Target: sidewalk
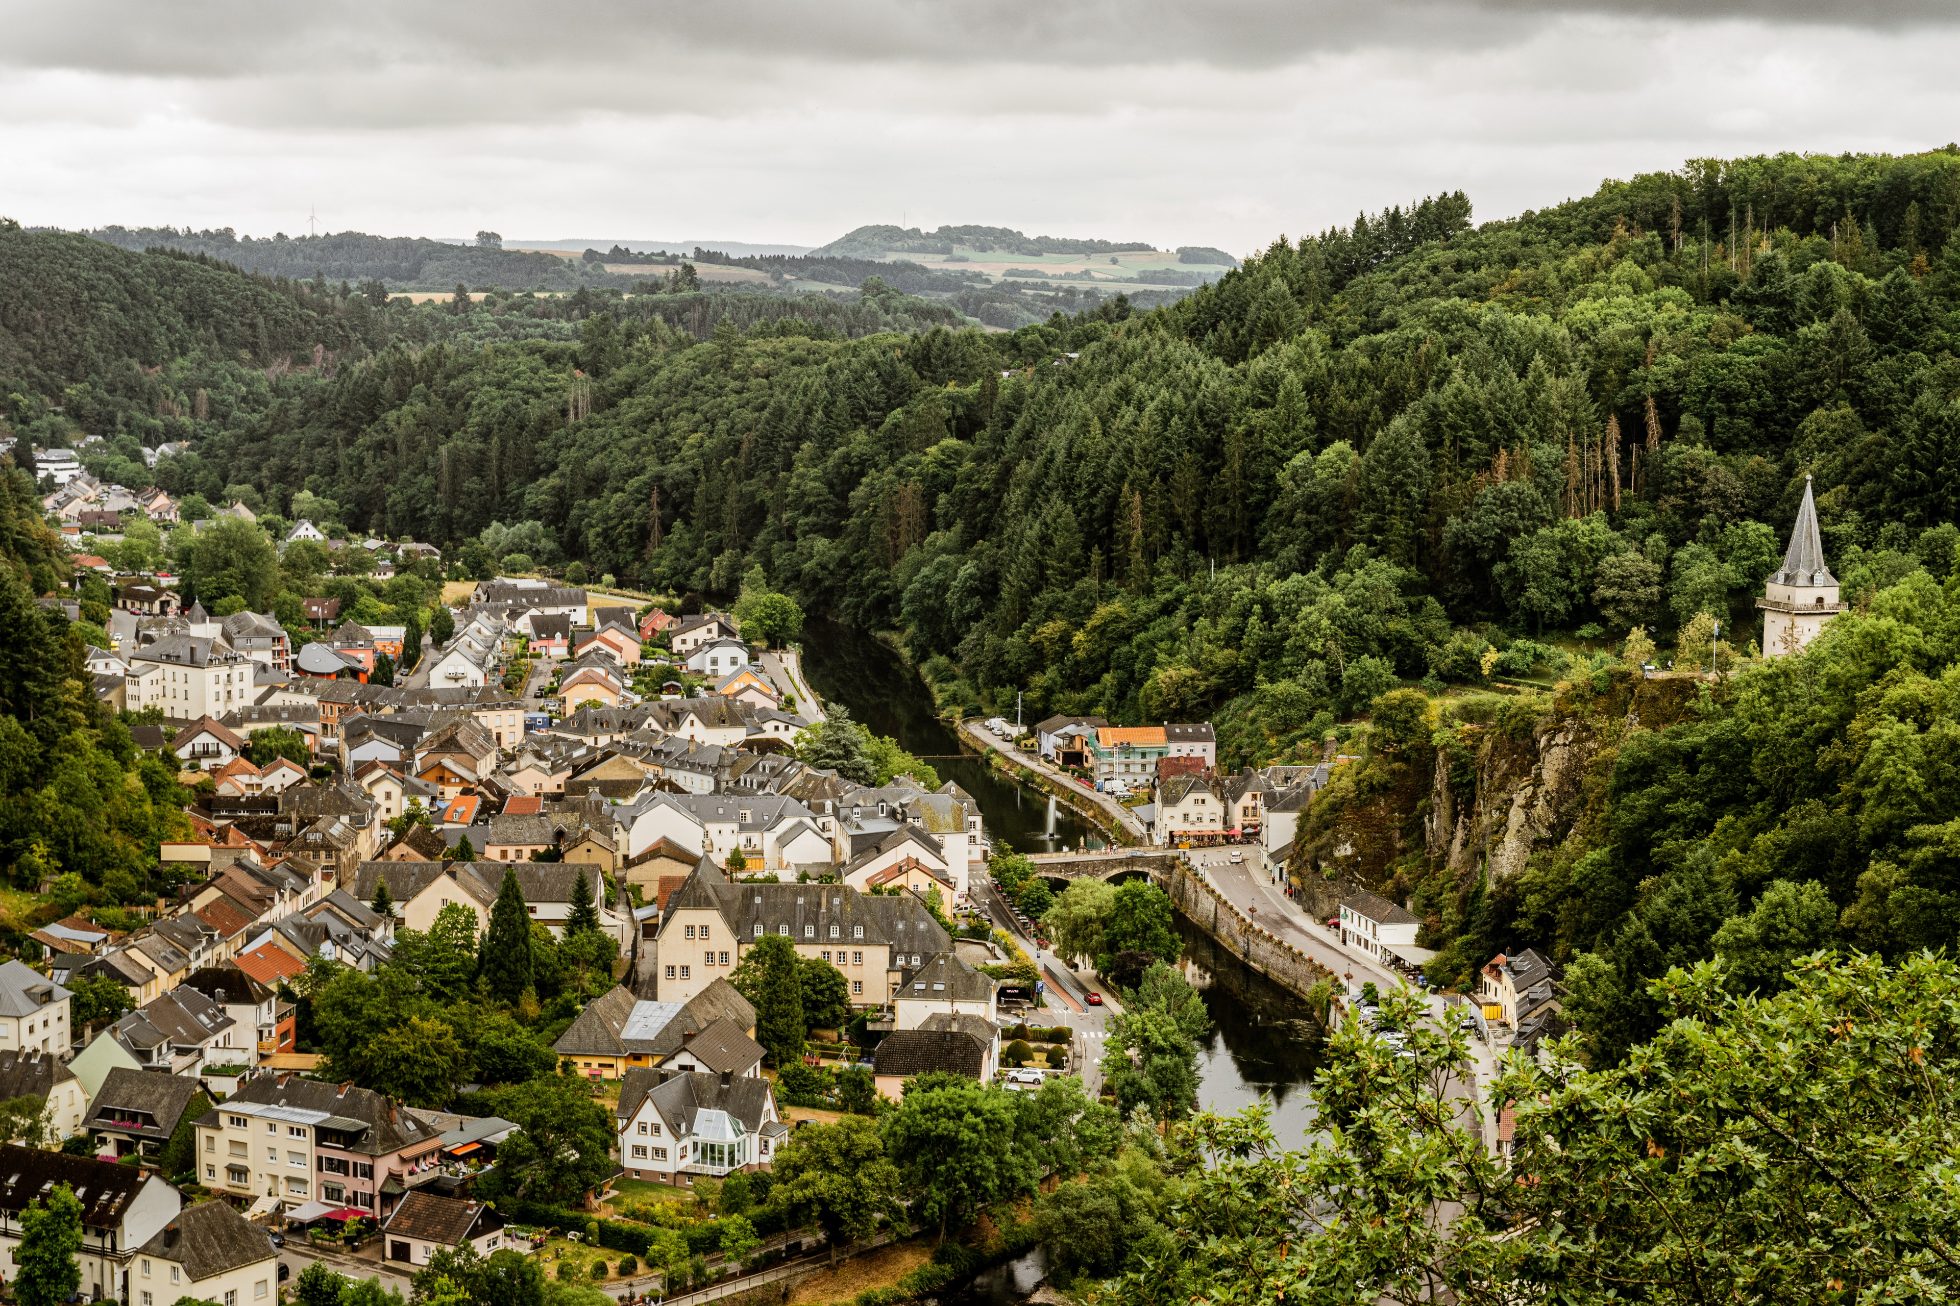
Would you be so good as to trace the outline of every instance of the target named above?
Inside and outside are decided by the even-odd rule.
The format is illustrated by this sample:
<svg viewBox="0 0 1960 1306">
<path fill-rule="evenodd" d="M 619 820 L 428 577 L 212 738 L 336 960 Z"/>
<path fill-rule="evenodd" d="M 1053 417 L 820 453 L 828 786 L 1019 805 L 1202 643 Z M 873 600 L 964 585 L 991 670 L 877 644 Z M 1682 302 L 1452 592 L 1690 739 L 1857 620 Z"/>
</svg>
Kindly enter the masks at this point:
<svg viewBox="0 0 1960 1306">
<path fill-rule="evenodd" d="M 760 660 L 764 674 L 795 697 L 794 715 L 807 725 L 814 724 L 826 719 L 821 701 L 803 677 L 800 664 L 800 651 L 794 648 L 763 649 Z"/>
</svg>

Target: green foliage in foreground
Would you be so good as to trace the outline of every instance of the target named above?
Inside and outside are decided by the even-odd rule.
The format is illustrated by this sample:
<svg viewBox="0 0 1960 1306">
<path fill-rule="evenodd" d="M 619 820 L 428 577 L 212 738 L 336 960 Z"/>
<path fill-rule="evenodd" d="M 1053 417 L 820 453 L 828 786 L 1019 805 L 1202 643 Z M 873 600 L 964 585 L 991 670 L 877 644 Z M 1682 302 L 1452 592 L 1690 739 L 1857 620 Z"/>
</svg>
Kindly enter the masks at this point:
<svg viewBox="0 0 1960 1306">
<path fill-rule="evenodd" d="M 1654 986 L 1669 1022 L 1619 1068 L 1592 1071 L 1565 1060 L 1548 1069 L 1513 1054 L 1493 1092 L 1517 1113 L 1511 1165 L 1490 1158 L 1447 1084 L 1466 1044 L 1422 1021 L 1415 998 L 1386 999 L 1383 1022 L 1406 1029 L 1407 1058 L 1352 1022 L 1335 1032 L 1316 1091 L 1322 1142 L 1301 1152 L 1279 1148 L 1259 1111 L 1228 1120 L 1204 1115 L 1171 1132 L 1162 1197 L 1132 1182 L 1103 1202 L 1093 1193 L 1071 1193 L 1062 1211 L 1083 1208 L 1079 1224 L 1047 1223 L 1070 1265 L 1099 1269 L 1120 1255 L 1124 1266 L 1090 1295 L 1093 1301 L 1148 1306 L 1201 1302 L 1350 1304 L 1551 1301 L 1577 1306 L 1633 1300 L 1671 1306 L 1724 1302 L 1947 1301 L 1960 1291 L 1960 1219 L 1950 1162 L 1956 1146 L 1955 1075 L 1960 1069 L 1960 966 L 1923 954 L 1889 968 L 1871 957 L 1799 959 L 1789 988 L 1770 997 L 1736 996 L 1713 963 L 1671 972 Z M 1115 1225 L 1124 1200 L 1134 1204 L 1134 1224 Z"/>
</svg>

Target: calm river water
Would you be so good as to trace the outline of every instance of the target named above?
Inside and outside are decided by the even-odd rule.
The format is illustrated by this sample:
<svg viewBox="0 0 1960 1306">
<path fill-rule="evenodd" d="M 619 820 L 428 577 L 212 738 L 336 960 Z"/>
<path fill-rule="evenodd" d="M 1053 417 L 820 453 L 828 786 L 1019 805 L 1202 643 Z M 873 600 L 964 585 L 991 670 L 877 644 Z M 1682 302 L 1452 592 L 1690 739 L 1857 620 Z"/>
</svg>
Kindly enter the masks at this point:
<svg viewBox="0 0 1960 1306">
<path fill-rule="evenodd" d="M 855 719 L 929 760 L 942 779 L 957 783 L 979 803 L 988 832 L 996 840 L 1026 853 L 1102 844 L 1093 828 L 1071 811 L 1004 778 L 978 756 L 961 751 L 955 731 L 937 717 L 929 690 L 900 656 L 877 639 L 848 627 L 812 622 L 804 637 L 803 668 L 810 685 L 828 703 L 842 703 Z M 1272 1111 L 1274 1130 L 1283 1144 L 1304 1145 L 1311 1121 L 1310 1082 L 1320 1060 L 1321 1031 L 1302 1003 L 1215 946 L 1206 936 L 1179 920 L 1184 946 L 1180 964 L 1203 994 L 1214 1028 L 1200 1049 L 1200 1105 L 1207 1110 L 1230 1113 L 1264 1100 Z M 960 1295 L 942 1299 L 963 1306 L 999 1306 L 1020 1301 L 1040 1283 L 1042 1268 L 1038 1254 L 995 1268 Z"/>
</svg>

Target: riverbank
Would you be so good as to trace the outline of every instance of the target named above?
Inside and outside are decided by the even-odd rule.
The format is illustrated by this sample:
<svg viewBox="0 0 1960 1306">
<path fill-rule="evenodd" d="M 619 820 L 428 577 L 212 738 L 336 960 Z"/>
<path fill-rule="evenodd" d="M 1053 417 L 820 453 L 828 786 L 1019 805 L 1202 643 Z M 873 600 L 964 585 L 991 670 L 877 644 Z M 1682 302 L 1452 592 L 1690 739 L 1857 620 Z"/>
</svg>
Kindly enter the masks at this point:
<svg viewBox="0 0 1960 1306">
<path fill-rule="evenodd" d="M 962 744 L 1006 767 L 1017 779 L 1059 799 L 1085 818 L 1117 846 L 1141 846 L 1147 835 L 1141 821 L 1127 808 L 1109 796 L 1085 788 L 1069 776 L 1022 752 L 1013 744 L 985 730 L 978 721 L 964 720 L 957 723 Z"/>
</svg>

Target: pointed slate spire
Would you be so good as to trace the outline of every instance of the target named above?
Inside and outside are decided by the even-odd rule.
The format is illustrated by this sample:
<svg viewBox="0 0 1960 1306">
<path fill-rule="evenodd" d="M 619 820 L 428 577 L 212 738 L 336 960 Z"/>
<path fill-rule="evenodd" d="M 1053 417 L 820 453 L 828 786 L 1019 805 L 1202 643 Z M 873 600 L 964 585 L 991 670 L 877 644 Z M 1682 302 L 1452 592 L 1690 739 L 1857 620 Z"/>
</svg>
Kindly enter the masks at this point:
<svg viewBox="0 0 1960 1306">
<path fill-rule="evenodd" d="M 1781 569 L 1769 578 L 1770 583 L 1794 586 L 1835 586 L 1837 582 L 1824 560 L 1810 476 L 1806 475 L 1805 489 Z"/>
</svg>

